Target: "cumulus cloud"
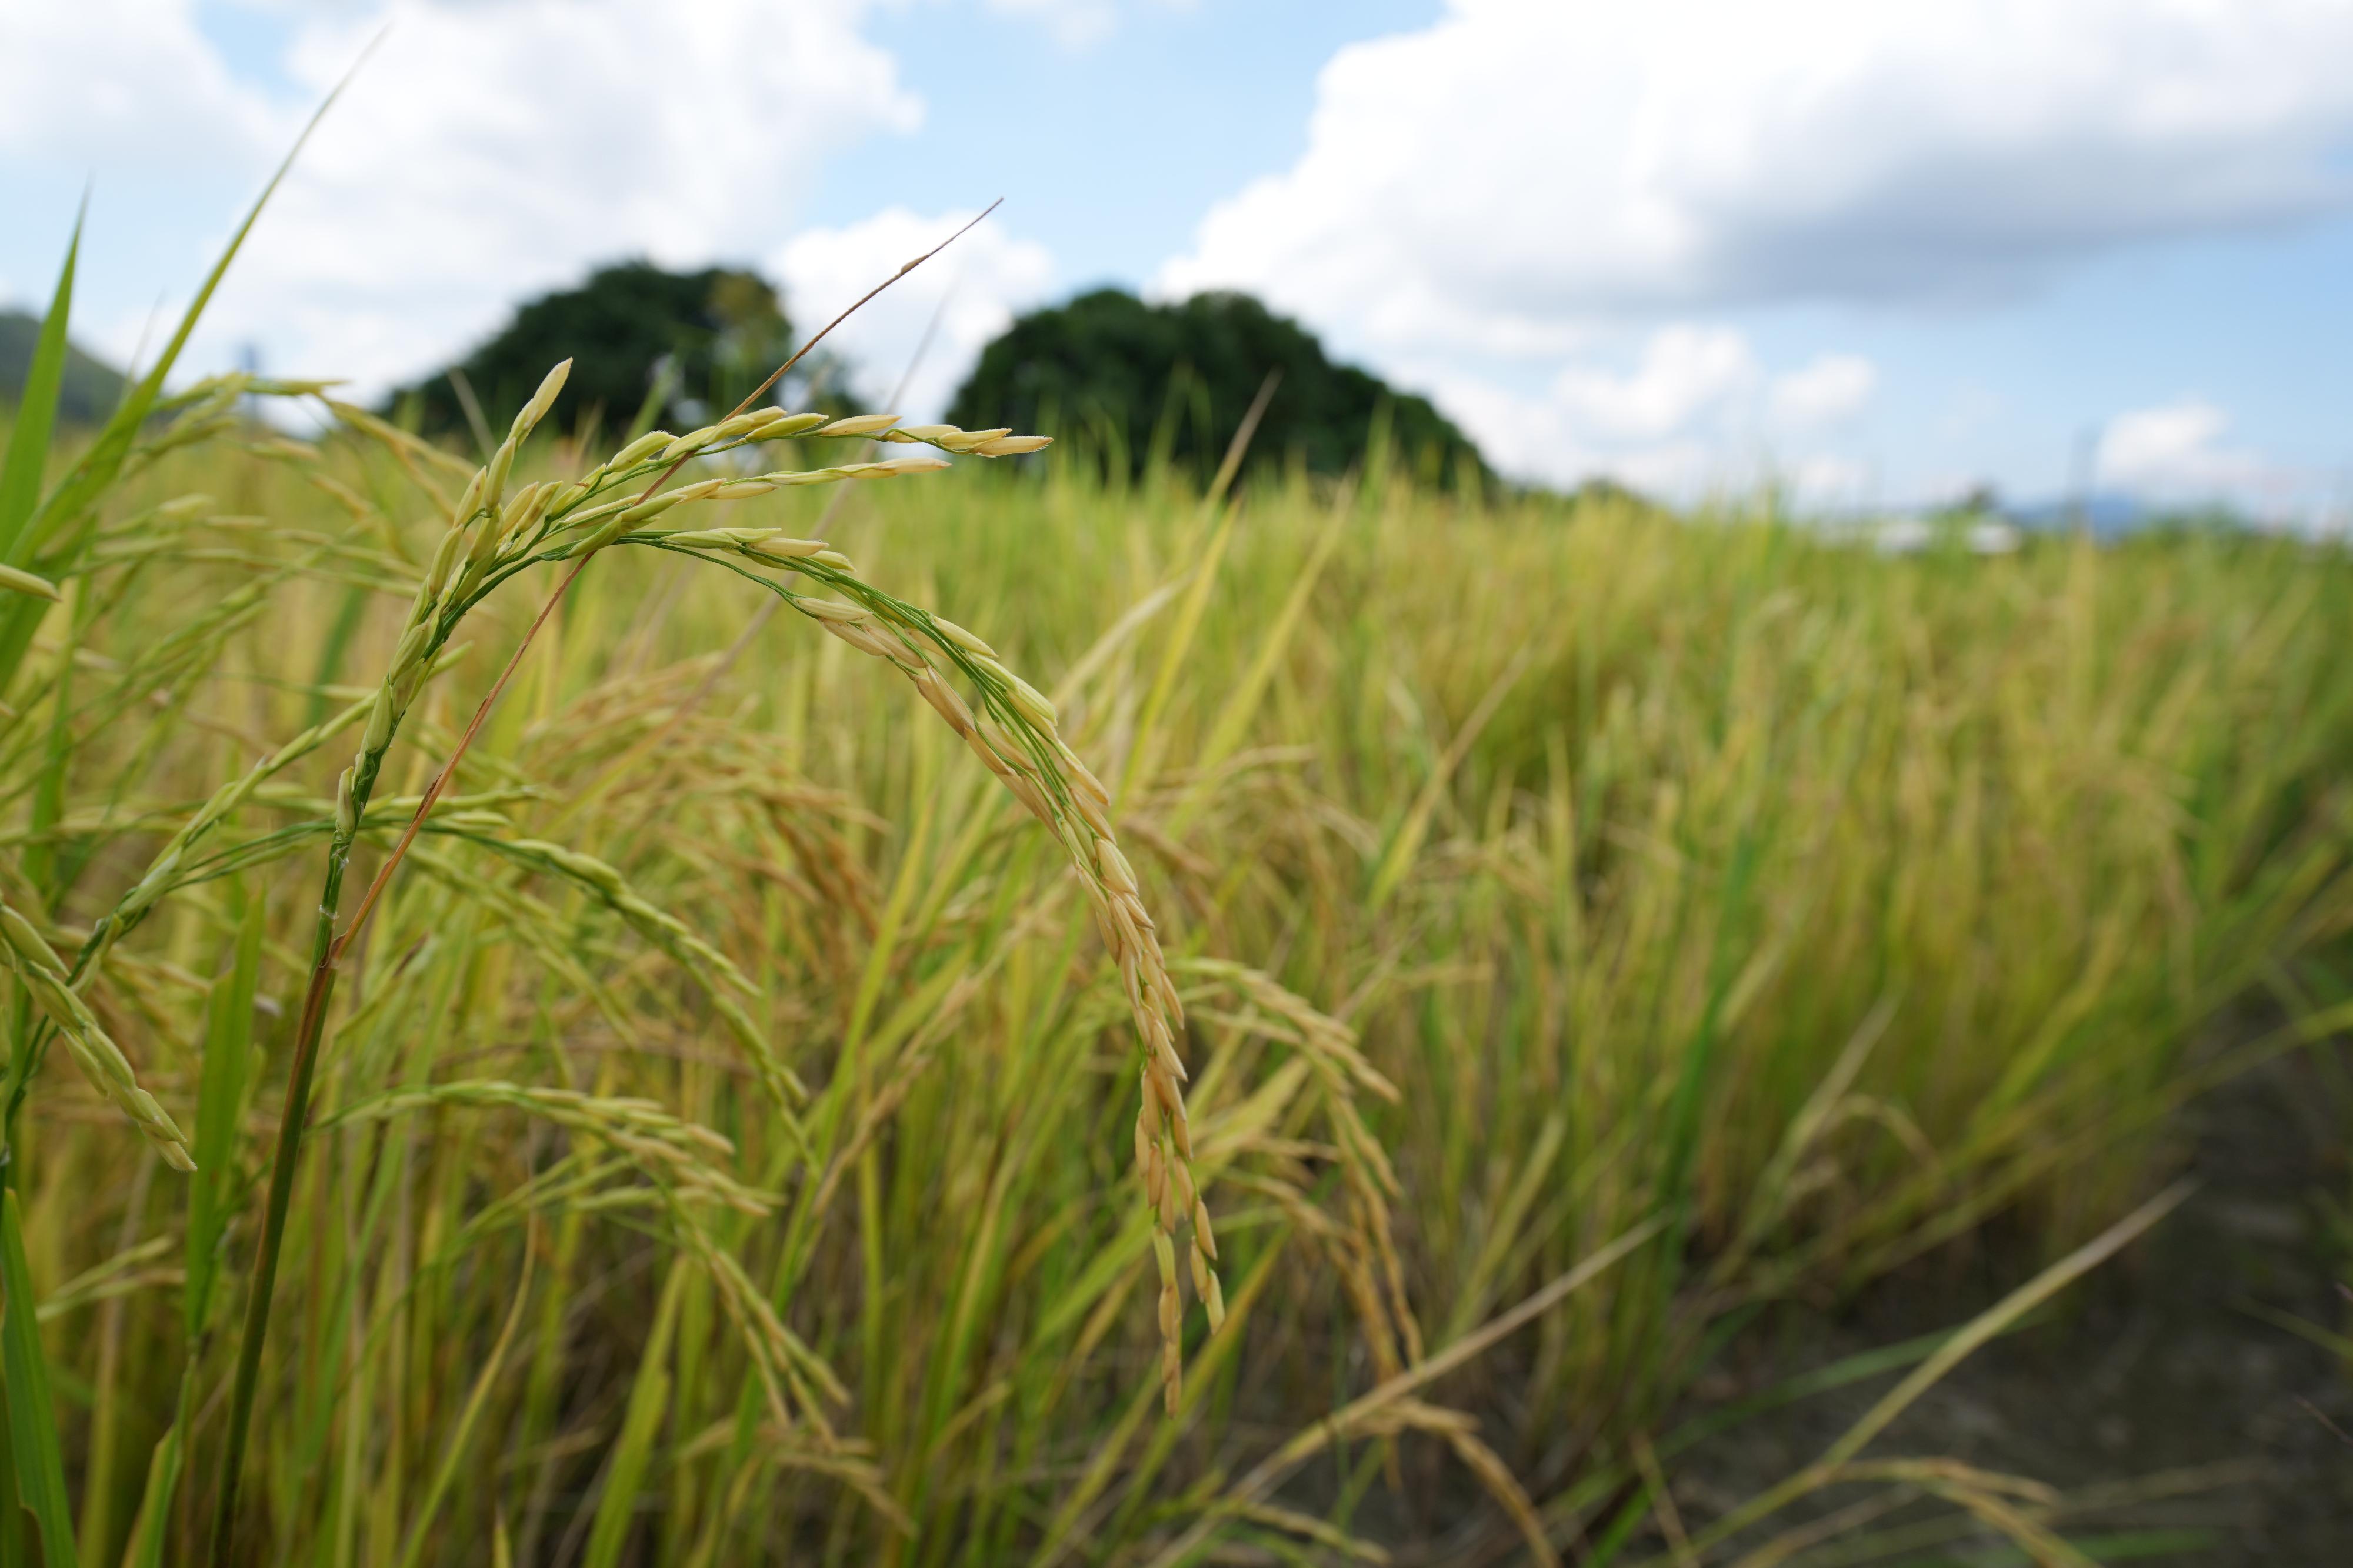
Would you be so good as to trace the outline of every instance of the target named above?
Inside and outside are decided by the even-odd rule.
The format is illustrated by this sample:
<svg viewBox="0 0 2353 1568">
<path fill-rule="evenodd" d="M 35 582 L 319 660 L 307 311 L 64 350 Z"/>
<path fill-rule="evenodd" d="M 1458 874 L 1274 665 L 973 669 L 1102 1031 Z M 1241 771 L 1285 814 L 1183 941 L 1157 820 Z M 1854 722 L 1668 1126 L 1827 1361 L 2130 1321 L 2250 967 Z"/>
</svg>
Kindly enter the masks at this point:
<svg viewBox="0 0 2353 1568">
<path fill-rule="evenodd" d="M 1810 507 L 1852 506 L 1866 500 L 1872 475 L 1867 464 L 1852 458 L 1819 453 L 1797 459 L 1781 477 L 1799 504 Z"/>
<path fill-rule="evenodd" d="M 0 153 L 26 163 L 50 162 L 71 167 L 119 160 L 153 169 L 189 170 L 259 160 L 280 134 L 280 117 L 238 85 L 198 30 L 189 5 L 142 0 L 80 0 L 66 5 L 9 0 L 0 7 L 7 45 L 0 50 Z"/>
<path fill-rule="evenodd" d="M 1729 328 L 1678 324 L 1661 329 L 1650 338 L 1636 369 L 1626 374 L 1574 364 L 1558 374 L 1552 397 L 1568 417 L 1607 437 L 1660 438 L 1686 429 L 1700 416 L 1752 389 L 1759 375 L 1756 359 L 1744 335 Z"/>
<path fill-rule="evenodd" d="M 1828 353 L 1790 372 L 1772 374 L 1745 333 L 1719 325 L 1676 321 L 1651 331 L 1622 365 L 1599 356 L 1576 358 L 1533 389 L 1461 369 L 1436 356 L 1405 362 L 1403 378 L 1429 388 L 1506 472 L 1562 485 L 1601 474 L 1662 496 L 1689 500 L 1707 490 L 1739 489 L 1770 479 L 1789 485 L 1808 504 L 1855 499 L 1869 473 L 1863 462 L 1823 445 L 1835 427 L 1861 410 L 1877 386 L 1876 368 L 1859 355 Z"/>
<path fill-rule="evenodd" d="M 2100 483 L 2168 497 L 2212 497 L 2272 489 L 2284 477 L 2256 451 L 2225 442 L 2231 421 L 2223 410 L 2200 398 L 2187 397 L 2165 405 L 2126 412 L 2111 418 L 2102 434 L 2096 452 L 2096 473 Z"/>
<path fill-rule="evenodd" d="M 826 163 L 879 135 L 915 130 L 923 105 L 898 79 L 894 59 L 860 36 L 860 4 L 776 6 L 762 0 L 711 0 L 676 8 L 611 0 L 378 0 L 297 12 L 283 68 L 305 99 L 290 102 L 232 75 L 193 20 L 193 0 L 83 0 L 76 5 L 12 7 L 0 84 L 37 88 L 32 109 L 0 106 L 0 145 L 13 152 L 37 132 L 105 156 L 99 132 L 128 147 L 248 170 L 255 186 L 322 97 L 380 31 L 383 39 L 319 128 L 214 304 L 192 358 L 216 363 L 234 358 L 229 345 L 256 343 L 273 370 L 347 374 L 365 392 L 427 369 L 495 326 L 515 297 L 577 280 L 595 263 L 635 255 L 679 267 L 751 258 L 775 246 Z M 97 322 L 100 339 L 121 353 L 140 324 Z"/>
<path fill-rule="evenodd" d="M 1164 292 L 1243 286 L 1377 349 L 1557 348 L 1552 341 L 1597 316 L 1796 300 L 1919 300 L 2000 297 L 2031 287 L 2073 258 L 2139 238 L 2242 228 L 2345 209 L 2353 195 L 2343 156 L 2353 125 L 2353 8 L 2337 0 L 1970 0 L 1921 6 L 1867 0 L 1661 0 L 1632 6 L 1540 0 L 1452 0 L 1434 26 L 1345 48 L 1322 72 L 1306 153 L 1216 207 L 1158 281 Z"/>
<path fill-rule="evenodd" d="M 1015 313 L 1042 300 L 1055 283 L 1053 264 L 1044 247 L 1015 237 L 992 217 L 846 321 L 834 337 L 861 369 L 863 395 L 878 401 L 890 395 L 911 361 L 915 367 L 895 411 L 920 421 L 941 413 L 987 342 L 1008 328 Z M 804 233 L 770 255 L 770 270 L 788 286 L 805 325 L 813 330 L 893 272 L 904 261 L 931 248 L 974 216 L 970 210 L 925 217 L 896 205 L 855 225 Z"/>
<path fill-rule="evenodd" d="M 1871 360 L 1851 353 L 1822 353 L 1799 369 L 1776 378 L 1769 392 L 1769 410 L 1776 425 L 1802 433 L 1831 428 L 1852 420 L 1868 405 L 1877 386 L 1878 374 Z"/>
</svg>

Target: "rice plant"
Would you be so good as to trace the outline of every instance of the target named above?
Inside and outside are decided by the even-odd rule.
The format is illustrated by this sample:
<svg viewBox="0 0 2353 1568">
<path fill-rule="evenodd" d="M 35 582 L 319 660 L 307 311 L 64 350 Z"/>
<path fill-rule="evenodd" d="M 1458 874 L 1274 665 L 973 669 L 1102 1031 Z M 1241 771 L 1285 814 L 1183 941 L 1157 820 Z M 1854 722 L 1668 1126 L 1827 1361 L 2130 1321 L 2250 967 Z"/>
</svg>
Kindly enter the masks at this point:
<svg viewBox="0 0 2353 1568">
<path fill-rule="evenodd" d="M 1153 472 L 1131 487 L 1082 462 L 944 464 L 1038 451 L 1043 438 L 767 408 L 594 452 L 537 430 L 560 366 L 483 463 L 456 457 L 312 384 L 233 376 L 165 389 L 190 320 L 103 431 L 54 441 L 47 410 L 70 302 L 72 251 L 0 479 L 0 928 L 10 973 L 0 1537 L 14 1561 L 280 1563 L 1179 1562 L 1197 1552 L 1367 1556 L 1410 1538 L 1533 1558 L 1630 1551 L 1677 1450 L 1670 1418 L 1728 1335 L 1766 1302 L 1831 1298 L 2001 1225 L 2056 1265 L 2013 1300 L 2031 1306 L 2158 1217 L 2171 1111 L 2219 1077 L 2342 1021 L 2300 1006 L 2300 970 L 2353 922 L 2343 756 L 2353 737 L 2347 563 L 2287 542 L 2208 535 L 1884 562 L 1746 507 L 1680 521 L 1617 502 L 1435 495 L 1377 462 L 1347 484 Z M 1717 1562 L 1813 1490 L 1867 1480 L 2042 1529 L 1994 1483 L 1871 1452 L 1934 1357 L 1850 1445 L 1684 1543 Z M 249 416 L 254 398 L 305 411 L 311 439 Z M 2294 1020 L 2269 1034 L 2222 1026 L 2257 1002 Z"/>
</svg>

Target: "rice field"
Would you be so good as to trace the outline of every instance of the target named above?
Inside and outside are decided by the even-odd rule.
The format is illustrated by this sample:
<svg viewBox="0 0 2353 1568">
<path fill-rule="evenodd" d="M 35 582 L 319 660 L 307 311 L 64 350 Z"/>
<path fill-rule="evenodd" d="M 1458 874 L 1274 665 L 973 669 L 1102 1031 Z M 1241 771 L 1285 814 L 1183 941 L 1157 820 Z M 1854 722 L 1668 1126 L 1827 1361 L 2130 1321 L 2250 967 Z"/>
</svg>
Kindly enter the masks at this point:
<svg viewBox="0 0 2353 1568">
<path fill-rule="evenodd" d="M 1785 1508 L 1834 1487 L 1902 1489 L 2047 1554 L 2031 1498 L 1890 1447 L 1905 1393 L 2162 1219 L 2173 1118 L 2201 1090 L 2339 1022 L 2316 975 L 2353 926 L 2353 563 L 2293 541 L 2211 532 L 1883 559 L 1748 503 L 1675 518 L 1623 499 L 1440 494 L 1381 459 L 1337 484 L 1272 468 L 1236 487 L 1168 470 L 1114 484 L 1082 454 L 753 416 L 589 450 L 521 419 L 495 453 L 435 448 L 310 386 L 229 377 L 41 448 L 19 416 L 0 499 L 13 593 L 0 619 L 0 870 L 10 990 L 0 1542 L 10 1563 L 1142 1563 L 1379 1560 L 1760 1562 Z M 1720 1521 L 1675 1521 L 1663 1485 L 1703 1373 L 1762 1306 L 1840 1300 L 1926 1256 L 1998 1247 L 2021 1293 L 1936 1350 L 1820 1463 Z M 297 440 L 254 413 L 279 398 L 319 432 Z"/>
</svg>

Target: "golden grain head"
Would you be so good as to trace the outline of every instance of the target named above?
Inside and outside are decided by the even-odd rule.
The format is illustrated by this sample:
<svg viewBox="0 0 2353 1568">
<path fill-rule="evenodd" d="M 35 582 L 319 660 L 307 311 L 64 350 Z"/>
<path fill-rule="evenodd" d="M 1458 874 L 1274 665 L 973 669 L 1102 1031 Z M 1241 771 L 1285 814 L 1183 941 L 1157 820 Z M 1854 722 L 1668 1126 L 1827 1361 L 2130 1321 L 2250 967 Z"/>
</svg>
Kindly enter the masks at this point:
<svg viewBox="0 0 2353 1568">
<path fill-rule="evenodd" d="M 684 490 L 671 490 L 658 494 L 626 508 L 611 521 L 622 531 L 652 520 L 689 499 Z"/>
<path fill-rule="evenodd" d="M 970 740 L 974 731 L 974 721 L 967 704 L 940 677 L 927 663 L 923 668 L 909 671 L 920 695 L 959 735 Z"/>
<path fill-rule="evenodd" d="M 658 429 L 649 431 L 626 445 L 605 464 L 607 470 L 617 471 L 636 467 L 655 455 L 667 449 L 677 437 L 669 431 Z"/>
<path fill-rule="evenodd" d="M 870 618 L 871 613 L 862 607 L 836 601 L 800 597 L 795 597 L 790 601 L 794 608 L 812 618 L 830 623 L 845 625 L 861 622 Z"/>
<path fill-rule="evenodd" d="M 777 413 L 773 411 L 751 431 L 751 439 L 766 440 L 792 437 L 810 431 L 827 423 L 827 416 L 818 413 Z"/>
<path fill-rule="evenodd" d="M 16 567 L 0 564 L 0 590 L 54 602 L 61 601 L 61 595 L 54 584 L 37 574 Z"/>
<path fill-rule="evenodd" d="M 720 439 L 720 427 L 714 425 L 677 436 L 666 444 L 656 456 L 662 464 L 674 462 Z"/>
<path fill-rule="evenodd" d="M 1052 444 L 1052 437 L 1032 435 L 1002 435 L 982 442 L 969 448 L 972 454 L 986 458 L 997 458 L 1034 453 Z"/>
<path fill-rule="evenodd" d="M 468 545 L 468 535 L 462 529 L 454 527 L 441 536 L 427 572 L 423 596 L 428 602 L 438 597 L 448 584 L 450 575 Z M 460 514 L 461 519 L 471 512 Z"/>
<path fill-rule="evenodd" d="M 985 430 L 959 432 L 941 438 L 938 444 L 949 450 L 960 453 L 967 453 L 981 446 L 1011 434 L 1010 427 L 997 427 Z"/>
<path fill-rule="evenodd" d="M 1053 703 L 1018 677 L 1011 677 L 1008 685 L 1008 697 L 1020 714 L 1038 729 L 1051 733 L 1057 727 L 1059 715 Z"/>
<path fill-rule="evenodd" d="M 877 414 L 840 418 L 818 427 L 813 433 L 818 437 L 837 438 L 872 436 L 887 430 L 898 423 L 898 415 Z"/>
<path fill-rule="evenodd" d="M 518 443 L 531 433 L 548 413 L 565 384 L 574 361 L 567 357 L 551 369 L 516 417 L 509 437 L 510 443 Z"/>
</svg>

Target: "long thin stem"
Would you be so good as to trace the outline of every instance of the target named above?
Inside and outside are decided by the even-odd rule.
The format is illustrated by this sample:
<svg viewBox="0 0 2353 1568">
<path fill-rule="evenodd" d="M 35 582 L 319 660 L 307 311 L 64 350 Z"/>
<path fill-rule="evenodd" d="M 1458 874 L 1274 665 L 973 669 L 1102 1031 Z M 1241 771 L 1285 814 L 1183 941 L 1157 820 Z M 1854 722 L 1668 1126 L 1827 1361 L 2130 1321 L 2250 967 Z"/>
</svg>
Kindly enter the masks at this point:
<svg viewBox="0 0 2353 1568">
<path fill-rule="evenodd" d="M 336 976 L 335 921 L 350 847 L 340 835 L 331 855 L 314 931 L 313 960 L 283 1107 L 262 1232 L 256 1256 L 232 1391 L 228 1427 L 223 1449 L 208 1560 L 214 1568 L 227 1568 L 241 1473 L 275 1280 L 319 1045 Z"/>
</svg>

